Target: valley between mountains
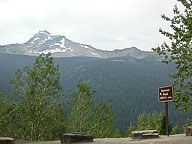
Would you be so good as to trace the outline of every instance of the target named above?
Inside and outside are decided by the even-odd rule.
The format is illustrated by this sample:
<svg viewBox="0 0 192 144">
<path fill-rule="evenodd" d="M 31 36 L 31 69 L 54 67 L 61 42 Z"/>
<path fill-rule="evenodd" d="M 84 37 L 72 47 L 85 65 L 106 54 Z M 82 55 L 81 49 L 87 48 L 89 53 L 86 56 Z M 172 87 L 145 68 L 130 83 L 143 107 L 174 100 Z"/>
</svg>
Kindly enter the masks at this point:
<svg viewBox="0 0 192 144">
<path fill-rule="evenodd" d="M 86 44 L 82 44 L 68 40 L 65 36 L 55 35 L 51 35 L 48 31 L 40 31 L 25 43 L 21 44 L 0 45 L 0 90 L 6 89 L 10 90 L 9 80 L 14 76 L 16 69 L 20 69 L 26 66 L 31 66 L 37 56 L 42 53 L 52 53 L 56 64 L 58 64 L 60 68 L 61 78 L 61 83 L 66 94 L 76 89 L 76 85 L 80 79 L 90 82 L 92 89 L 96 90 L 95 97 L 100 101 L 106 101 L 110 98 L 112 101 L 113 107 L 117 116 L 115 120 L 115 127 L 119 128 L 121 132 L 125 131 L 131 122 L 134 124 L 139 114 L 145 111 L 147 113 L 152 113 L 155 111 L 164 113 L 164 104 L 158 102 L 158 98 L 157 93 L 158 87 L 166 85 L 171 85 L 172 81 L 168 74 L 174 73 L 176 71 L 174 63 L 170 63 L 169 65 L 161 63 L 162 57 L 153 52 L 142 51 L 135 47 L 122 49 L 123 50 L 106 51 L 100 50 Z M 170 103 L 169 108 L 169 118 L 171 123 L 183 125 L 191 114 L 192 113 L 183 113 L 175 109 L 173 103 Z"/>
</svg>

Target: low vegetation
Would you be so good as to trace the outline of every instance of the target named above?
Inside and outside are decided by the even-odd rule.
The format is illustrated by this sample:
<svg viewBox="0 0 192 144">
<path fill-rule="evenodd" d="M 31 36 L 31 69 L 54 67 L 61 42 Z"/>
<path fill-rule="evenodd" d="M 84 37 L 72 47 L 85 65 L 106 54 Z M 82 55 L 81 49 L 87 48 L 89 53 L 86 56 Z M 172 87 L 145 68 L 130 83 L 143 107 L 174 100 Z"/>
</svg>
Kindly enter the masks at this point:
<svg viewBox="0 0 192 144">
<path fill-rule="evenodd" d="M 148 114 L 147 115 L 144 111 L 142 114 L 140 114 L 137 120 L 137 122 L 135 126 L 131 123 L 130 124 L 130 125 L 124 135 L 125 137 L 130 136 L 131 136 L 131 132 L 137 130 L 158 130 L 160 135 L 166 135 L 166 121 L 165 116 L 161 113 L 154 112 L 152 115 Z M 180 132 L 178 125 L 175 125 L 173 128 L 172 124 L 169 123 L 169 134 L 179 134 Z"/>
</svg>

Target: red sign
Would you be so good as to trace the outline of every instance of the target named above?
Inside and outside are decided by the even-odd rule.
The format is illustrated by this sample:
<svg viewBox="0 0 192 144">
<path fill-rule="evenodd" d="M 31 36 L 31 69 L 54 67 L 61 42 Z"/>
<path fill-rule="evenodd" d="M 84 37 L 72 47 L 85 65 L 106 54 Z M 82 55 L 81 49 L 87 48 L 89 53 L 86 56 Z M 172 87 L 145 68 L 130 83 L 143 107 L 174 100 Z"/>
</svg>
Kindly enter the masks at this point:
<svg viewBox="0 0 192 144">
<path fill-rule="evenodd" d="M 173 101 L 174 99 L 174 97 L 173 86 L 172 85 L 168 86 L 160 87 L 158 90 L 158 96 L 159 102 L 164 102 Z"/>
</svg>

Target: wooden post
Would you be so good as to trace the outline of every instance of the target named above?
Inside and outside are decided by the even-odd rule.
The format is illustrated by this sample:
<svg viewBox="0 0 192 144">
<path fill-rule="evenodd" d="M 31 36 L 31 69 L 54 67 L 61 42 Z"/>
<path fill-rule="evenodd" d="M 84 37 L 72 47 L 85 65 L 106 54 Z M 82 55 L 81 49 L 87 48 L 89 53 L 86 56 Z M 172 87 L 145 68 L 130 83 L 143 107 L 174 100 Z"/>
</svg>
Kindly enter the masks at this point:
<svg viewBox="0 0 192 144">
<path fill-rule="evenodd" d="M 169 136 L 168 125 L 168 102 L 165 102 L 165 107 L 166 121 L 166 135 Z"/>
</svg>

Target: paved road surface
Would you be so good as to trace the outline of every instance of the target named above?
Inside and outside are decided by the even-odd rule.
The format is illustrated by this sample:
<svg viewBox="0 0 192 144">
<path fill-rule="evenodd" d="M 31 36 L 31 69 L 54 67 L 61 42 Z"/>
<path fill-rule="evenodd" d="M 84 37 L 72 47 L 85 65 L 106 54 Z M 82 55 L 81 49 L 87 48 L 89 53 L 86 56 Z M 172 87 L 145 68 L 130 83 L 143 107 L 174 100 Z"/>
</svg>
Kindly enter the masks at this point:
<svg viewBox="0 0 192 144">
<path fill-rule="evenodd" d="M 160 138 L 153 139 L 137 140 L 133 140 L 130 138 L 112 138 L 108 139 L 110 138 L 102 139 L 95 139 L 95 140 L 92 144 L 192 144 L 192 136 L 186 136 L 183 134 L 178 134 L 180 135 L 175 135 L 167 137 L 168 136 L 160 136 Z M 88 143 L 81 143 L 84 144 L 88 144 Z M 92 143 L 89 143 L 90 144 Z"/>
<path fill-rule="evenodd" d="M 76 144 L 192 144 L 192 136 L 185 136 L 184 134 L 181 134 L 177 135 L 173 135 L 168 137 L 166 136 L 160 136 L 160 138 L 153 139 L 137 140 L 133 140 L 130 138 L 110 138 L 98 139 L 94 139 L 94 142 L 78 143 Z M 20 143 L 16 142 L 16 144 L 60 144 L 60 141 L 54 141 L 50 142 L 41 142 L 25 143 Z"/>
</svg>

